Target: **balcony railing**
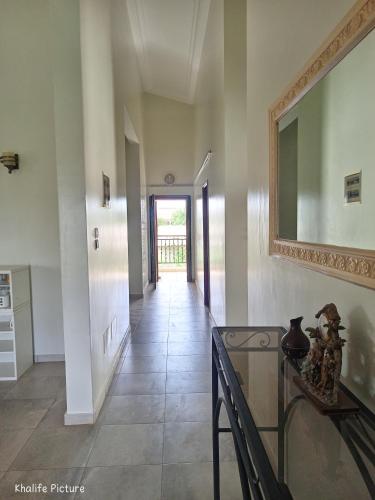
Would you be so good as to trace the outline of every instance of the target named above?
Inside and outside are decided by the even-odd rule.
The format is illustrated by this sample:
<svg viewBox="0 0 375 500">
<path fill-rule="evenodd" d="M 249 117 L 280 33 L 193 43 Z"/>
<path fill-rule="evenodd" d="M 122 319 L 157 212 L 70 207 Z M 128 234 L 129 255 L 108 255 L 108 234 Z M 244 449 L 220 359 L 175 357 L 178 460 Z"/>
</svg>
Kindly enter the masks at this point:
<svg viewBox="0 0 375 500">
<path fill-rule="evenodd" d="M 177 236 L 158 236 L 158 264 L 186 264 L 186 236 L 175 235 Z"/>
</svg>

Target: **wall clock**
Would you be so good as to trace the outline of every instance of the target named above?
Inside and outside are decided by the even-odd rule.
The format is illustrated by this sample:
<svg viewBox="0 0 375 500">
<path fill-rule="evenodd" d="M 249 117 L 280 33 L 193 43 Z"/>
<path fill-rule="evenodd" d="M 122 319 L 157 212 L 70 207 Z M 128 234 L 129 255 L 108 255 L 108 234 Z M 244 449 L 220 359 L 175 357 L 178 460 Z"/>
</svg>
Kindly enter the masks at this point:
<svg viewBox="0 0 375 500">
<path fill-rule="evenodd" d="M 164 180 L 166 184 L 170 185 L 174 184 L 175 180 L 175 176 L 171 173 L 169 173 L 165 175 Z"/>
</svg>

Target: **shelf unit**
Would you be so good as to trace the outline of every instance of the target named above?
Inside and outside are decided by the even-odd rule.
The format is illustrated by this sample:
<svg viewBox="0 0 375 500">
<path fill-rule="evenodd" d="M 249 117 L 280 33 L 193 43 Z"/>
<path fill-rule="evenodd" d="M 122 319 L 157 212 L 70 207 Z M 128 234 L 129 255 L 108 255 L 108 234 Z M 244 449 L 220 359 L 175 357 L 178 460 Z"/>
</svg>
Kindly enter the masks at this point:
<svg viewBox="0 0 375 500">
<path fill-rule="evenodd" d="M 33 348 L 32 325 L 31 307 L 30 284 L 30 271 L 28 266 L 6 266 L 2 265 L 0 268 L 0 380 L 17 380 L 33 363 Z"/>
</svg>

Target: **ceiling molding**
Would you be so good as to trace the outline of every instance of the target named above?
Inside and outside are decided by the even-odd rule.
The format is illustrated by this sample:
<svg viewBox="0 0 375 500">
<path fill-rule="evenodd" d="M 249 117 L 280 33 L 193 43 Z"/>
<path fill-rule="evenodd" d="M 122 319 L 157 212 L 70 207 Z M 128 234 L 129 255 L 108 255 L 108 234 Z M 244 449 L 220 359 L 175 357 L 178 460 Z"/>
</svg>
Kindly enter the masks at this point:
<svg viewBox="0 0 375 500">
<path fill-rule="evenodd" d="M 152 87 L 152 78 L 150 70 L 150 65 L 148 60 L 146 43 L 144 35 L 145 33 L 145 26 L 143 9 L 140 0 L 127 0 L 127 5 L 131 28 L 138 61 L 139 65 L 142 85 L 144 91 L 150 92 Z"/>
<path fill-rule="evenodd" d="M 189 64 L 187 82 L 187 93 L 189 103 L 194 103 L 196 89 L 202 54 L 206 33 L 209 13 L 211 0 L 193 0 L 195 1 L 193 21 L 191 33 L 192 34 L 189 52 Z"/>
<path fill-rule="evenodd" d="M 207 25 L 211 0 L 184 0 L 191 3 L 192 9 L 191 26 L 186 28 L 189 32 L 189 36 L 186 40 L 186 52 L 183 58 L 186 62 L 186 68 L 181 75 L 180 84 L 171 86 L 171 88 L 165 89 L 160 84 L 156 84 L 158 71 L 163 71 L 163 64 L 155 70 L 152 65 L 149 48 L 152 47 L 151 43 L 148 38 L 150 32 L 149 27 L 149 20 L 144 8 L 146 4 L 143 2 L 151 0 L 127 0 L 127 4 L 131 27 L 139 65 L 143 90 L 146 92 L 190 104 L 194 102 L 196 89 Z M 182 10 L 181 15 L 181 23 L 186 22 Z M 168 54 L 166 54 L 165 68 L 168 68 Z M 158 19 L 152 19 L 151 22 L 155 22 L 157 27 Z M 170 40 L 171 47 L 173 47 L 174 40 Z M 156 74 L 153 79 L 153 69 Z M 159 0 L 152 0 L 153 3 Z"/>
</svg>

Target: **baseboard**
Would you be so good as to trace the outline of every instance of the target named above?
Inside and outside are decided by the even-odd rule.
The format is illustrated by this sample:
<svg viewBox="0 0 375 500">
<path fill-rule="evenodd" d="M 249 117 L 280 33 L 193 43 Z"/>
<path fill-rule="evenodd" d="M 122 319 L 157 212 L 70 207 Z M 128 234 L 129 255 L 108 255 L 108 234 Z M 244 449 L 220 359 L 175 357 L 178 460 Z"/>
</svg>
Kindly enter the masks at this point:
<svg viewBox="0 0 375 500">
<path fill-rule="evenodd" d="M 64 424 L 67 426 L 77 425 L 94 424 L 98 417 L 111 384 L 123 351 L 130 339 L 130 325 L 126 331 L 115 356 L 113 365 L 112 370 L 107 382 L 104 387 L 97 399 L 94 406 L 94 413 L 65 413 L 64 418 Z"/>
<path fill-rule="evenodd" d="M 94 424 L 98 417 L 113 379 L 116 372 L 117 366 L 120 361 L 121 356 L 124 349 L 127 343 L 130 338 L 130 325 L 129 325 L 119 346 L 116 354 L 114 358 L 114 362 L 112 368 L 110 376 L 108 378 L 107 382 L 103 388 L 96 401 L 94 405 L 93 422 Z"/>
<path fill-rule="evenodd" d="M 92 413 L 65 413 L 64 418 L 64 425 L 69 426 L 77 425 L 94 424 L 95 420 L 94 419 L 94 414 Z"/>
<path fill-rule="evenodd" d="M 34 355 L 34 363 L 53 362 L 58 362 L 65 361 L 65 356 L 64 354 L 60 355 L 56 354 L 51 354 L 47 355 Z"/>
<path fill-rule="evenodd" d="M 202 301 L 204 304 L 204 294 L 200 287 L 199 288 L 198 281 L 195 280 L 195 284 Z M 217 324 L 213 315 L 212 314 L 210 309 L 206 306 L 205 307 L 205 308 L 208 313 L 210 317 L 213 321 L 215 325 L 216 327 L 217 325 Z"/>
</svg>

